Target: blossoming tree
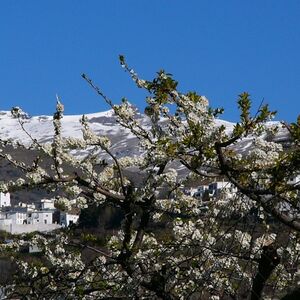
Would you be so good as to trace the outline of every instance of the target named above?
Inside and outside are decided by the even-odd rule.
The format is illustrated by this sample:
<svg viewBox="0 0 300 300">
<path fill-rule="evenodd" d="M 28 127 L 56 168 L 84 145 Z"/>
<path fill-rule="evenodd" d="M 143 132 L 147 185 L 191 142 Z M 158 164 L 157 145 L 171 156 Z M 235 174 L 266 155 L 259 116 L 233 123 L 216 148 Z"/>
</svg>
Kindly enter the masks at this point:
<svg viewBox="0 0 300 300">
<path fill-rule="evenodd" d="M 33 263 L 15 259 L 18 269 L 15 281 L 5 286 L 9 297 L 23 297 L 27 299 L 240 299 L 280 298 L 290 292 L 295 293 L 299 277 L 300 240 L 299 183 L 290 181 L 299 174 L 300 151 L 300 117 L 296 123 L 277 125 L 287 131 L 289 138 L 288 146 L 273 141 L 278 128 L 265 124 L 275 114 L 262 104 L 255 116 L 250 115 L 251 102 L 247 93 L 239 95 L 238 103 L 241 113 L 240 120 L 229 133 L 224 126 L 217 126 L 215 120 L 223 110 L 210 108 L 207 99 L 193 92 L 182 94 L 177 89 L 177 83 L 170 75 L 161 70 L 153 81 L 142 80 L 128 66 L 121 55 L 120 60 L 122 66 L 130 75 L 138 87 L 144 89 L 149 93 L 145 110 L 149 123 L 144 125 L 137 116 L 134 108 L 124 99 L 120 105 L 116 105 L 85 75 L 81 75 L 113 110 L 119 125 L 125 128 L 139 140 L 141 155 L 133 157 L 118 157 L 113 151 L 108 137 L 96 135 L 89 127 L 89 119 L 82 117 L 82 139 L 61 137 L 61 120 L 63 116 L 63 106 L 58 99 L 56 111 L 53 117 L 54 135 L 52 144 L 40 144 L 28 131 L 33 143 L 28 147 L 12 141 L 1 141 L 2 149 L 0 156 L 24 174 L 16 180 L 1 182 L 0 189 L 4 192 L 35 188 L 63 191 L 55 202 L 57 207 L 67 210 L 74 206 L 83 209 L 91 205 L 110 205 L 122 211 L 124 216 L 121 227 L 109 237 L 101 248 L 73 238 L 65 231 L 50 235 L 38 234 L 33 236 L 30 242 L 39 245 L 43 252 L 43 259 Z M 205 203 L 184 193 L 184 186 L 192 180 L 211 182 L 221 178 L 236 188 L 236 193 L 230 193 L 225 187 L 217 197 Z M 12 157 L 6 150 L 7 145 L 37 151 L 36 159 L 29 165 Z M 137 184 L 128 174 L 128 170 L 140 171 L 142 183 Z M 16 239 L 14 244 L 2 247 L 2 251 L 17 251 L 21 243 Z M 16 108 L 11 111 L 26 132 L 20 109 Z M 242 152 L 239 146 L 246 138 L 252 145 Z M 83 258 L 82 251 L 87 248 L 94 254 L 87 258 Z M 51 167 L 41 167 L 43 159 L 51 159 Z M 88 150 L 86 155 L 77 156 L 72 150 Z M 179 176 L 175 170 L 185 168 L 185 175 Z"/>
</svg>

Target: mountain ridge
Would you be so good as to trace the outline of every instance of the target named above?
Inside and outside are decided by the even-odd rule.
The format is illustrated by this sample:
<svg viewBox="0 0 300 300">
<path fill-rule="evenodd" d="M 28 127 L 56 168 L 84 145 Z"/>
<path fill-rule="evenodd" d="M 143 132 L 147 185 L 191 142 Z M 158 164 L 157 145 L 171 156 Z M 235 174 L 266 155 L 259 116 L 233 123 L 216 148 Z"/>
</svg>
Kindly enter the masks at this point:
<svg viewBox="0 0 300 300">
<path fill-rule="evenodd" d="M 90 127 L 96 134 L 108 136 L 112 142 L 111 150 L 117 157 L 128 156 L 137 156 L 143 153 L 138 145 L 138 139 L 127 129 L 121 127 L 117 122 L 113 110 L 86 114 Z M 22 120 L 24 123 L 23 125 L 29 134 L 40 143 L 48 143 L 52 142 L 54 132 L 53 121 L 53 117 L 43 115 L 30 117 L 25 114 Z M 29 146 L 32 141 L 30 137 L 21 127 L 17 118 L 14 118 L 10 111 L 0 111 L 0 139 L 16 141 Z M 80 123 L 81 115 L 65 115 L 62 120 L 62 137 L 74 137 L 78 138 L 82 137 L 82 127 Z M 12 201 L 15 205 L 18 201 L 27 202 L 36 202 L 42 197 L 52 197 L 41 191 L 27 192 L 15 192 L 12 196 Z M 0 162 L 0 180 L 7 180 L 16 178 L 22 174 L 16 170 L 8 163 L 2 159 Z M 36 154 L 34 151 L 9 148 L 9 150 L 16 159 L 25 160 L 31 165 Z M 281 126 L 279 131 L 273 139 L 280 142 L 288 140 L 288 132 L 277 122 L 269 122 L 266 126 Z M 239 152 L 247 151 L 253 142 L 253 137 L 241 140 L 238 144 Z M 215 121 L 216 126 L 224 125 L 228 133 L 233 130 L 235 123 L 223 120 L 217 119 Z M 138 113 L 138 118 L 142 125 L 149 128 L 150 124 L 149 117 Z M 180 174 L 185 172 L 181 165 L 175 164 L 174 166 Z M 77 152 L 76 155 L 85 154 L 88 152 Z M 107 159 L 104 154 L 103 158 Z"/>
<path fill-rule="evenodd" d="M 137 144 L 136 138 L 129 130 L 122 127 L 116 122 L 116 118 L 112 109 L 111 110 L 93 113 L 84 115 L 88 118 L 89 125 L 96 134 L 107 136 L 112 139 L 112 147 L 120 150 L 121 147 L 130 147 L 131 143 Z M 51 142 L 54 134 L 53 117 L 45 115 L 28 117 L 25 113 L 23 120 L 25 129 L 32 137 L 41 143 Z M 30 137 L 21 127 L 17 118 L 14 118 L 10 111 L 0 111 L 0 139 L 18 141 L 28 146 L 32 141 Z M 82 137 L 82 128 L 80 122 L 82 115 L 64 115 L 62 121 L 62 137 L 74 137 L 78 138 Z M 282 140 L 286 139 L 288 135 L 287 130 L 283 128 L 280 122 L 276 121 L 271 121 L 266 123 L 266 127 L 274 126 L 278 126 L 279 130 L 275 136 L 275 140 Z M 233 130 L 235 123 L 220 119 L 216 119 L 215 122 L 216 127 L 224 125 L 227 133 L 229 133 Z M 138 114 L 138 118 L 142 125 L 146 127 L 150 127 L 150 120 L 146 115 Z M 136 151 L 132 151 L 136 154 Z"/>
</svg>

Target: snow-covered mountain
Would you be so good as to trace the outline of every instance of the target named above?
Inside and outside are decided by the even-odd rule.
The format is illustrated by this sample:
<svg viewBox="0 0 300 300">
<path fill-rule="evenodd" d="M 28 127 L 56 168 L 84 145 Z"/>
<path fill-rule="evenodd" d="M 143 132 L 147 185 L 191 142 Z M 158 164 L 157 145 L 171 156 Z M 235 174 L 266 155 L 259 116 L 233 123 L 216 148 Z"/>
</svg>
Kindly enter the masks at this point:
<svg viewBox="0 0 300 300">
<path fill-rule="evenodd" d="M 37 140 L 42 143 L 51 141 L 54 130 L 52 122 L 53 120 L 52 116 L 47 116 L 44 115 L 40 116 L 35 116 L 22 119 L 25 129 Z M 10 139 L 22 141 L 22 142 L 27 144 L 31 142 L 29 137 L 22 129 L 17 119 L 12 116 L 11 112 L 7 111 L 0 111 L 0 135 L 2 139 Z M 112 109 L 108 111 L 87 115 L 91 126 L 94 131 L 100 134 L 110 135 L 112 136 L 122 133 L 116 124 Z M 62 122 L 62 134 L 66 137 L 82 137 L 81 132 L 80 115 L 68 116 L 69 115 L 63 117 Z"/>
<path fill-rule="evenodd" d="M 7 111 L 0 111 L 0 138 L 4 140 L 10 139 L 28 145 L 32 142 L 31 137 L 42 143 L 52 142 L 54 130 L 52 116 L 36 116 L 22 119 L 26 132 L 22 129 L 17 119 L 12 116 L 11 112 Z M 129 131 L 121 127 L 116 123 L 116 119 L 112 110 L 86 115 L 89 121 L 90 126 L 97 135 L 104 135 L 110 137 L 115 152 L 119 155 L 129 155 L 137 154 L 137 140 Z M 65 115 L 62 120 L 62 135 L 65 137 L 74 137 L 78 138 L 82 137 L 82 128 L 80 121 L 81 115 Z M 30 137 L 27 133 L 31 135 Z"/>
<path fill-rule="evenodd" d="M 53 121 L 52 116 L 37 116 L 24 118 L 24 127 L 31 137 L 26 133 L 21 127 L 17 119 L 12 116 L 11 112 L 7 111 L 0 111 L 0 138 L 4 140 L 10 139 L 27 145 L 31 143 L 31 138 L 38 140 L 41 143 L 51 142 L 53 137 L 54 128 L 52 122 Z M 119 156 L 128 155 L 135 155 L 139 154 L 137 143 L 137 139 L 127 130 L 121 127 L 116 121 L 113 110 L 95 113 L 86 115 L 89 121 L 90 126 L 96 134 L 107 136 L 111 139 L 114 153 Z M 62 120 L 62 135 L 65 137 L 74 137 L 81 138 L 82 134 L 80 121 L 81 115 L 66 115 Z M 216 120 L 216 127 L 224 125 L 227 132 L 231 132 L 235 124 L 234 123 L 222 120 Z M 276 135 L 275 139 L 279 141 L 287 139 L 287 132 L 282 127 Z M 239 143 L 240 150 L 243 151 L 251 145 L 252 141 L 251 139 L 246 139 Z M 139 121 L 146 127 L 148 126 L 149 122 L 148 118 L 144 115 L 139 115 Z M 266 125 L 269 126 L 280 125 L 280 122 L 270 122 Z"/>
<path fill-rule="evenodd" d="M 21 127 L 17 119 L 12 116 L 11 112 L 7 111 L 0 111 L 0 139 L 5 140 L 11 139 L 28 145 L 32 142 L 30 137 L 37 140 L 41 143 L 51 142 L 53 137 L 54 128 L 52 122 L 52 116 L 37 116 L 24 118 L 24 127 L 31 137 L 24 131 Z M 116 156 L 132 156 L 141 154 L 138 145 L 138 140 L 127 130 L 123 128 L 117 123 L 113 110 L 91 114 L 86 115 L 89 121 L 90 127 L 99 135 L 104 135 L 109 137 L 112 143 L 112 150 Z M 81 116 L 77 115 L 70 116 L 66 115 L 62 120 L 62 135 L 65 137 L 82 137 L 80 120 Z M 29 191 L 16 192 L 12 196 L 12 202 L 15 204 L 20 201 L 29 203 L 37 201 L 42 197 L 51 197 L 41 190 Z M 12 168 L 10 164 L 3 160 L 0 160 L 0 181 L 16 178 L 21 175 L 16 169 Z M 25 151 L 21 149 L 10 149 L 12 156 L 18 159 L 26 161 L 29 163 L 34 159 L 35 153 L 31 151 Z M 253 138 L 248 138 L 239 142 L 237 146 L 240 152 L 243 152 L 250 147 L 253 142 Z M 233 130 L 234 123 L 222 120 L 216 120 L 216 126 L 225 125 L 227 133 Z M 276 135 L 275 140 L 280 141 L 285 141 L 289 138 L 286 131 L 282 127 Z M 143 115 L 139 115 L 139 120 L 145 127 L 149 126 L 149 119 Z M 173 166 L 178 170 L 179 174 L 184 174 L 186 171 L 182 165 L 176 164 Z M 267 126 L 279 125 L 281 123 L 275 122 L 270 122 Z"/>
</svg>

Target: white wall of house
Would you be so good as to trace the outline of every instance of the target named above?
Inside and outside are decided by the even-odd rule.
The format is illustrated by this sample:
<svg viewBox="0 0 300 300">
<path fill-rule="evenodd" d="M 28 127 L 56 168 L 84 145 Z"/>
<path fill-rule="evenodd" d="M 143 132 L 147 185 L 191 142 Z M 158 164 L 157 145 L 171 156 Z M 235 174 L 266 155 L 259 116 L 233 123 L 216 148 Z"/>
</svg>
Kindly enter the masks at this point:
<svg viewBox="0 0 300 300">
<path fill-rule="evenodd" d="M 12 224 L 12 219 L 0 219 L 0 229 L 2 225 L 3 226 L 10 226 L 8 225 Z"/>
<path fill-rule="evenodd" d="M 6 222 L 1 222 L 4 220 L 0 220 L 0 230 L 3 230 L 11 233 L 12 234 L 17 234 L 33 232 L 33 231 L 48 232 L 56 229 L 61 228 L 61 226 L 57 224 L 14 224 L 10 222 L 13 221 L 8 219 L 3 221 L 5 221 Z"/>
<path fill-rule="evenodd" d="M 208 185 L 202 185 L 201 187 L 200 185 L 194 193 L 193 195 L 196 199 L 197 198 L 201 199 L 203 196 L 206 190 L 208 190 Z"/>
<path fill-rule="evenodd" d="M 0 207 L 4 207 L 11 206 L 10 197 L 10 193 L 4 193 L 0 192 Z"/>
<path fill-rule="evenodd" d="M 51 211 L 38 211 L 34 212 L 28 213 L 27 222 L 27 224 L 52 224 L 53 222 L 53 212 Z"/>
<path fill-rule="evenodd" d="M 228 184 L 229 186 L 229 182 L 225 181 L 217 181 L 215 182 L 214 182 L 210 184 L 209 185 L 209 189 L 212 190 L 216 190 L 221 189 L 227 186 Z"/>
<path fill-rule="evenodd" d="M 220 194 L 222 190 L 226 190 L 228 193 L 228 197 L 232 197 L 233 196 L 237 193 L 237 189 L 233 184 L 229 182 L 224 180 L 223 180 L 212 182 L 208 185 L 204 184 L 197 187 L 198 188 L 193 188 L 185 189 L 183 190 L 185 194 L 190 195 L 196 198 L 201 200 L 205 194 L 206 193 L 208 192 L 208 196 L 211 197 L 216 197 Z"/>
<path fill-rule="evenodd" d="M 220 192 L 224 189 L 226 189 L 228 192 L 233 194 L 237 192 L 237 188 L 231 183 L 227 181 L 217 181 L 210 184 L 209 184 L 208 188 L 209 194 L 211 197 L 218 196 Z"/>
<path fill-rule="evenodd" d="M 6 213 L 6 219 L 11 219 L 13 224 L 24 224 L 24 222 L 27 218 L 27 212 L 21 211 L 10 211 Z"/>
<path fill-rule="evenodd" d="M 300 175 L 296 175 L 296 176 L 289 178 L 289 179 L 287 183 L 291 185 L 300 185 Z"/>
<path fill-rule="evenodd" d="M 35 204 L 31 203 L 33 204 L 31 204 L 19 202 L 18 207 L 15 207 L 15 209 L 19 209 L 22 208 L 27 210 L 28 211 L 32 211 L 36 209 Z"/>
<path fill-rule="evenodd" d="M 35 209 L 35 204 L 30 204 L 20 203 L 20 205 L 6 210 L 0 211 L 0 230 L 4 230 L 13 234 L 26 233 L 36 231 L 44 232 L 53 230 L 62 227 L 58 224 L 53 224 L 54 201 L 47 199 L 42 199 L 47 201 L 42 201 L 44 209 L 40 211 Z M 6 195 L 2 193 L 0 195 L 0 206 L 10 206 L 10 198 L 9 194 Z M 76 222 L 79 216 L 68 215 L 66 219 L 68 225 L 71 222 Z"/>
<path fill-rule="evenodd" d="M 196 191 L 197 193 L 197 188 L 185 188 L 183 191 L 185 195 L 192 196 L 193 196 Z"/>
<path fill-rule="evenodd" d="M 7 213 L 5 212 L 0 211 L 0 219 L 6 219 L 6 217 Z"/>
<path fill-rule="evenodd" d="M 54 201 L 56 200 L 52 199 L 42 199 L 41 202 L 41 208 L 42 210 L 49 209 L 55 209 L 54 205 Z"/>
<path fill-rule="evenodd" d="M 3 230 L 15 234 L 27 233 L 35 231 L 45 232 L 53 230 L 62 227 L 57 224 L 52 224 L 52 216 L 53 216 L 52 212 L 27 212 L 13 211 L 11 212 L 7 212 L 4 216 L 5 218 L 0 219 L 0 230 Z"/>
<path fill-rule="evenodd" d="M 61 212 L 60 215 L 60 223 L 62 226 L 66 226 L 66 227 L 72 224 L 78 223 L 77 222 L 79 218 L 79 215 L 75 215 L 66 213 L 65 212 Z"/>
</svg>

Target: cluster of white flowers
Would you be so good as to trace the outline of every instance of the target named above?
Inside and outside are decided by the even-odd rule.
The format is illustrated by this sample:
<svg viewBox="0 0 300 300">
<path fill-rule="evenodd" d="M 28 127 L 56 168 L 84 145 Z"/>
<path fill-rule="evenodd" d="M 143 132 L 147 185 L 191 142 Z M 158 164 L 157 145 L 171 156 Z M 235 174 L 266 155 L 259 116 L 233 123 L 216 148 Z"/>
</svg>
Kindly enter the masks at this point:
<svg viewBox="0 0 300 300">
<path fill-rule="evenodd" d="M 65 187 L 65 190 L 67 194 L 71 197 L 77 197 L 82 191 L 82 189 L 77 185 L 69 185 Z"/>
<path fill-rule="evenodd" d="M 240 231 L 241 230 L 235 230 L 234 233 L 234 238 L 238 241 L 240 242 L 241 248 L 246 249 L 246 250 L 250 249 L 250 244 L 252 240 L 252 236 L 249 233 Z"/>
<path fill-rule="evenodd" d="M 122 121 L 127 120 L 132 120 L 135 114 L 135 111 L 132 105 L 127 101 L 122 101 L 124 102 L 120 105 L 114 105 L 114 110 L 117 112 L 118 118 L 122 120 Z"/>
<path fill-rule="evenodd" d="M 272 244 L 276 241 L 277 235 L 274 233 L 265 233 L 255 240 L 252 250 L 255 255 L 257 255 L 261 254 L 263 246 L 267 246 Z"/>
<path fill-rule="evenodd" d="M 177 171 L 175 169 L 170 168 L 167 172 L 163 174 L 164 180 L 164 181 L 170 185 L 174 185 L 175 182 L 176 184 L 178 173 L 177 175 Z"/>
<path fill-rule="evenodd" d="M 111 145 L 111 143 L 108 137 L 104 136 L 100 136 L 96 135 L 93 131 L 88 128 L 89 129 L 84 128 L 86 129 L 83 129 L 83 137 L 87 144 L 95 145 L 99 145 L 100 147 L 109 148 Z"/>
<path fill-rule="evenodd" d="M 77 198 L 76 199 L 76 206 L 81 209 L 87 208 L 88 207 L 87 200 L 87 199 L 83 197 L 79 197 Z"/>
<path fill-rule="evenodd" d="M 99 183 L 106 183 L 111 182 L 111 181 L 114 177 L 114 168 L 112 166 L 108 166 L 103 169 L 103 170 L 99 175 L 98 173 L 97 179 Z"/>
<path fill-rule="evenodd" d="M 29 180 L 31 183 L 36 184 L 41 183 L 39 182 L 43 181 L 44 177 L 47 173 L 45 170 L 39 167 L 35 171 L 27 173 L 26 176 Z"/>
<path fill-rule="evenodd" d="M 193 216 L 197 216 L 200 212 L 200 209 L 202 205 L 201 203 L 202 202 L 197 199 L 191 196 L 184 195 L 182 192 L 178 192 L 175 197 L 174 197 L 170 199 L 160 199 L 156 201 L 156 207 L 161 211 L 175 213 L 180 214 L 178 213 L 182 213 Z"/>
<path fill-rule="evenodd" d="M 59 197 L 56 199 L 55 200 L 54 204 L 56 208 L 61 210 L 64 211 L 69 211 L 71 209 L 71 205 L 70 200 L 64 197 Z"/>
<path fill-rule="evenodd" d="M 66 145 L 69 149 L 85 149 L 87 146 L 87 144 L 85 140 L 83 139 L 71 137 L 67 137 L 69 138 L 65 138 L 64 141 Z"/>
<path fill-rule="evenodd" d="M 233 193 L 229 191 L 225 188 L 226 189 L 222 189 L 220 193 L 216 199 L 213 203 L 210 203 L 210 207 L 216 209 L 220 212 L 220 216 L 225 217 L 232 217 L 233 215 L 242 217 L 245 216 L 249 215 L 251 210 L 257 208 L 257 203 L 252 200 L 248 197 L 243 195 L 242 194 L 237 192 Z"/>
<path fill-rule="evenodd" d="M 140 167 L 144 166 L 145 162 L 145 161 L 144 157 L 138 156 L 126 156 L 119 158 L 118 162 L 122 168 L 134 167 L 135 166 Z"/>
<path fill-rule="evenodd" d="M 164 182 L 171 186 L 173 186 L 177 181 L 177 177 L 178 175 L 176 170 L 171 168 L 166 172 L 164 173 L 159 175 L 155 175 L 154 178 L 155 181 L 161 184 L 162 183 Z"/>
<path fill-rule="evenodd" d="M 254 165 L 263 169 L 267 167 L 272 166 L 277 163 L 277 161 L 280 156 L 280 154 L 283 150 L 282 145 L 278 143 L 265 141 L 262 137 L 258 137 L 254 139 L 253 147 L 254 146 L 253 150 L 250 151 L 248 156 L 247 159 L 252 162 L 251 163 L 252 167 Z"/>
<path fill-rule="evenodd" d="M 106 198 L 106 196 L 100 193 L 94 193 L 93 196 L 97 204 L 99 205 L 105 202 Z"/>
</svg>

